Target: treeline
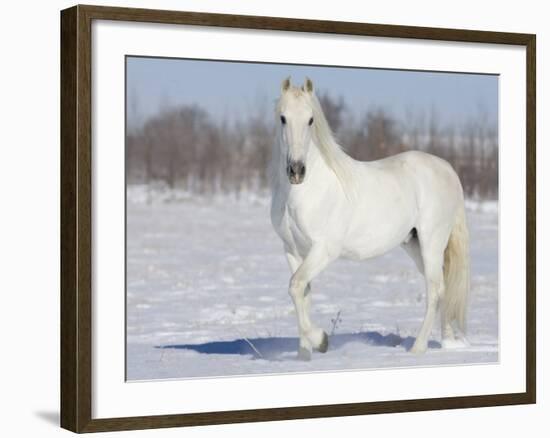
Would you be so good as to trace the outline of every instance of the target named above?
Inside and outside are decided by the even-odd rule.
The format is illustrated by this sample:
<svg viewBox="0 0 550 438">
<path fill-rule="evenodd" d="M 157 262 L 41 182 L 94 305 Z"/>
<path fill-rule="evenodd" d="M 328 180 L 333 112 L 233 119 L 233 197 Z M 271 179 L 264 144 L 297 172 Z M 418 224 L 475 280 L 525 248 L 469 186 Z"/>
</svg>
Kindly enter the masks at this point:
<svg viewBox="0 0 550 438">
<path fill-rule="evenodd" d="M 268 188 L 268 166 L 275 134 L 275 118 L 269 110 L 261 111 L 252 117 L 237 122 L 217 121 L 200 106 L 181 106 L 164 111 L 127 131 L 126 146 L 127 178 L 130 184 L 151 184 L 160 182 L 173 189 L 180 189 L 198 194 L 228 192 L 237 193 Z M 338 140 L 352 157 L 359 160 L 374 160 L 407 150 L 421 150 L 435 154 L 449 161 L 458 173 L 467 196 L 486 199 L 496 198 L 498 193 L 498 129 L 490 123 L 487 116 L 481 110 L 464 123 L 446 126 L 440 122 L 436 112 L 408 114 L 404 120 L 398 120 L 382 108 L 371 110 L 359 117 L 352 115 L 343 99 L 335 99 L 324 93 L 320 99 L 327 118 Z"/>
</svg>

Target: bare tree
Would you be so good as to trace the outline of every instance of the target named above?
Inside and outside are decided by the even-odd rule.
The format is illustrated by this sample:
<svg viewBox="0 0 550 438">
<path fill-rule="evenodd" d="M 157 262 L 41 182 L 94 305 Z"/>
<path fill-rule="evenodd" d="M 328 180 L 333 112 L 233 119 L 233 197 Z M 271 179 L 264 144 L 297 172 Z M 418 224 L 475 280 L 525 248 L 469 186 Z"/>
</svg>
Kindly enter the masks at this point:
<svg viewBox="0 0 550 438">
<path fill-rule="evenodd" d="M 239 193 L 244 190 L 265 189 L 268 184 L 267 169 L 275 132 L 274 120 L 262 109 L 247 118 L 230 123 L 213 119 L 203 108 L 195 105 L 168 108 L 137 126 L 128 129 L 126 146 L 128 183 L 145 183 L 149 187 L 155 181 L 161 181 L 172 189 L 179 188 L 198 193 L 226 192 Z M 496 125 L 483 113 L 473 114 L 465 123 L 450 123 L 445 126 L 441 123 L 434 108 L 426 117 L 424 112 L 407 112 L 403 122 L 381 108 L 372 109 L 359 117 L 352 115 L 343 98 L 336 99 L 325 93 L 320 93 L 321 104 L 329 122 L 350 155 L 359 160 L 373 160 L 383 158 L 409 149 L 424 150 L 446 159 L 459 173 L 466 195 L 480 197 L 496 197 L 498 193 L 498 133 Z"/>
</svg>

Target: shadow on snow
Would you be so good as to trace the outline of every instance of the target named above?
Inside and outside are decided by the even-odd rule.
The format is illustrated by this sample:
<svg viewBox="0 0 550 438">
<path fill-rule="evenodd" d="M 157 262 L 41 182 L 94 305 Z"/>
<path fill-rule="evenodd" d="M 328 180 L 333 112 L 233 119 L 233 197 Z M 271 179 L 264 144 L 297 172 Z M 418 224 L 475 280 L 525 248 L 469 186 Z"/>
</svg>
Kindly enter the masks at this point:
<svg viewBox="0 0 550 438">
<path fill-rule="evenodd" d="M 250 355 L 255 358 L 270 359 L 275 359 L 282 354 L 295 352 L 298 347 L 298 338 L 292 337 L 268 337 L 266 338 L 245 338 L 228 341 L 216 341 L 199 344 L 182 344 L 164 345 L 156 346 L 156 348 L 167 349 L 182 349 L 189 350 L 204 354 L 243 355 Z M 329 351 L 338 349 L 349 343 L 354 342 L 364 343 L 371 346 L 392 347 L 399 347 L 409 350 L 414 343 L 415 338 L 410 336 L 405 338 L 392 333 L 385 335 L 375 331 L 343 334 L 336 334 L 329 337 Z M 428 348 L 433 349 L 437 349 L 441 348 L 441 343 L 434 341 L 429 341 Z"/>
</svg>

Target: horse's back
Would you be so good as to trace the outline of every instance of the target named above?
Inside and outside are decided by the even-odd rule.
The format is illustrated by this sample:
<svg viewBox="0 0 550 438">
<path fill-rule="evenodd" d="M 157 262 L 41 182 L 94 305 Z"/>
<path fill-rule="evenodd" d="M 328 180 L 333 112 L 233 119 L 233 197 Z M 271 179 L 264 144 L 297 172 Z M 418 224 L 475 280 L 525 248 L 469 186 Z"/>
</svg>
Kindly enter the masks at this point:
<svg viewBox="0 0 550 438">
<path fill-rule="evenodd" d="M 407 151 L 376 161 L 370 163 L 376 167 L 389 173 L 393 173 L 397 177 L 402 178 L 408 183 L 413 185 L 419 194 L 426 189 L 431 193 L 441 192 L 448 196 L 452 194 L 462 196 L 462 187 L 457 174 L 450 164 L 446 160 L 431 154 L 420 151 Z"/>
<path fill-rule="evenodd" d="M 425 152 L 416 150 L 412 150 L 399 153 L 371 163 L 379 163 L 379 167 L 399 166 L 414 174 L 419 176 L 448 177 L 455 185 L 458 180 L 458 176 L 450 164 L 445 160 L 435 155 Z"/>
<path fill-rule="evenodd" d="M 379 254 L 401 243 L 413 228 L 422 228 L 428 233 L 441 225 L 445 228 L 451 228 L 463 200 L 462 189 L 458 176 L 449 163 L 439 157 L 420 151 L 408 151 L 379 160 L 362 163 L 363 179 L 364 185 L 360 202 L 356 204 L 351 227 L 346 246 L 352 248 L 363 247 L 369 250 L 360 251 L 360 258 Z"/>
</svg>

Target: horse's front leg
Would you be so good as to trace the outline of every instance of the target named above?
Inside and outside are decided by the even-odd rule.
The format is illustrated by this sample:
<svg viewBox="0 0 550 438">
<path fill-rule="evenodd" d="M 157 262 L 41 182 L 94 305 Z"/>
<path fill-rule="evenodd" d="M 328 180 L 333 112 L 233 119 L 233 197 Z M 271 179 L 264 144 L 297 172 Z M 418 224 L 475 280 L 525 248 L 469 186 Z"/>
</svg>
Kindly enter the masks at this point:
<svg viewBox="0 0 550 438">
<path fill-rule="evenodd" d="M 305 360 L 310 360 L 313 349 L 324 352 L 328 349 L 328 336 L 323 330 L 313 325 L 309 317 L 310 288 L 309 284 L 328 264 L 332 260 L 329 256 L 324 245 L 314 245 L 304 260 L 297 268 L 291 278 L 289 288 L 289 293 L 295 306 L 297 316 L 300 339 L 299 343 L 298 358 Z M 289 260 L 292 269 L 293 263 L 297 264 L 297 260 L 290 255 Z"/>
</svg>

